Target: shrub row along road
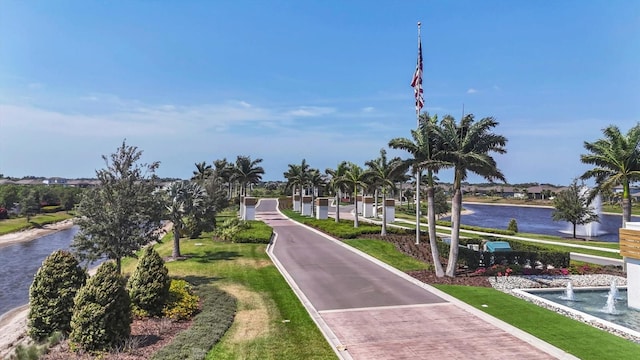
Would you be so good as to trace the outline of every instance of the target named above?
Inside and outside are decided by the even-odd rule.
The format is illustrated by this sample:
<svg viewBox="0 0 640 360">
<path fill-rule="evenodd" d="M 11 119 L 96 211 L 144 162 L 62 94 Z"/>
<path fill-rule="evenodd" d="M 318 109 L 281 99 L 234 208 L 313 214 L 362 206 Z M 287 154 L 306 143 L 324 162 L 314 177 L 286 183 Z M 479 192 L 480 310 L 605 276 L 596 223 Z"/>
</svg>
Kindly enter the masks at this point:
<svg viewBox="0 0 640 360">
<path fill-rule="evenodd" d="M 348 359 L 431 359 L 506 358 L 534 358 L 539 359 L 574 358 L 560 350 L 529 336 L 494 319 L 489 319 L 480 312 L 433 288 L 410 281 L 404 276 L 372 261 L 334 239 L 292 221 L 277 211 L 277 201 L 273 199 L 262 199 L 257 208 L 257 216 L 274 228 L 276 240 L 270 251 L 280 269 L 289 280 L 311 314 L 334 347 L 340 357 Z"/>
</svg>

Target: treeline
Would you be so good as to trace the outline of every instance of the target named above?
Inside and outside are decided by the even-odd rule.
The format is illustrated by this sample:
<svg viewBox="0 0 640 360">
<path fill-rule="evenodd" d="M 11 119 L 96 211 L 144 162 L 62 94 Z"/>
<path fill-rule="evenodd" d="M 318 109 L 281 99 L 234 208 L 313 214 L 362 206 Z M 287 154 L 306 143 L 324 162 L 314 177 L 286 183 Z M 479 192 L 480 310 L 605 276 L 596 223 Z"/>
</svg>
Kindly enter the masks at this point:
<svg viewBox="0 0 640 360">
<path fill-rule="evenodd" d="M 2 184 L 0 187 L 0 219 L 9 217 L 12 212 L 35 214 L 42 212 L 47 207 L 54 207 L 58 210 L 72 210 L 79 201 L 83 189 L 75 187 L 54 186 L 40 185 L 30 185 Z"/>
</svg>

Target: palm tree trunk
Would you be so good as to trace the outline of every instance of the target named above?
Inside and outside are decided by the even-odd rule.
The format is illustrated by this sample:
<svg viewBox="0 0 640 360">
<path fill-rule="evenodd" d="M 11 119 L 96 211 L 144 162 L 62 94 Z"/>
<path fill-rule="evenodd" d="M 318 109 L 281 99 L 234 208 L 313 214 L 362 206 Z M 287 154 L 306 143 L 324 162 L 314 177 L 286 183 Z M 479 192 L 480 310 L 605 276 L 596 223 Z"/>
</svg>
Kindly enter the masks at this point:
<svg viewBox="0 0 640 360">
<path fill-rule="evenodd" d="M 573 238 L 576 239 L 576 226 L 577 228 L 575 221 L 573 224 L 572 222 L 573 228 Z"/>
<path fill-rule="evenodd" d="M 355 215 L 354 224 L 354 228 L 356 228 L 359 226 L 358 217 L 358 206 L 357 199 L 358 195 L 357 184 L 355 187 Z"/>
<path fill-rule="evenodd" d="M 629 187 L 629 183 L 623 184 L 622 203 L 621 201 L 622 209 L 622 228 L 626 228 L 626 223 L 631 221 L 631 192 Z"/>
<path fill-rule="evenodd" d="M 383 190 L 382 195 L 383 210 L 382 213 L 382 223 L 381 236 L 386 236 L 387 234 L 386 212 L 386 207 L 385 203 L 386 197 L 385 193 Z M 377 206 L 376 204 L 376 208 L 377 210 Z M 377 211 L 376 209 L 376 213 L 377 215 Z"/>
<path fill-rule="evenodd" d="M 416 207 L 416 240 L 415 244 L 419 244 L 420 242 L 420 187 L 420 181 L 421 171 L 417 170 L 416 173 L 416 193 L 415 197 L 416 199 L 415 203 Z"/>
<path fill-rule="evenodd" d="M 435 210 L 434 199 L 434 187 L 431 183 L 427 189 L 428 213 L 429 240 L 432 257 L 435 268 L 435 272 L 437 277 L 444 277 L 444 272 L 443 267 L 439 256 L 439 252 L 436 241 L 437 241 L 436 228 Z M 431 179 L 431 173 L 430 176 Z"/>
<path fill-rule="evenodd" d="M 172 258 L 176 259 L 180 257 L 181 257 L 179 239 L 180 241 L 180 235 L 178 227 L 176 223 L 174 223 L 174 227 L 173 231 L 174 235 L 174 242 L 173 247 Z"/>
<path fill-rule="evenodd" d="M 459 240 L 460 226 L 461 208 L 462 198 L 461 185 L 456 184 L 452 201 L 452 224 L 451 237 L 450 250 L 446 272 L 446 276 L 455 277 L 457 267 L 457 263 L 459 248 L 458 249 Z"/>
<path fill-rule="evenodd" d="M 335 221 L 337 224 L 340 220 L 340 192 L 339 190 L 336 194 L 336 210 Z"/>
<path fill-rule="evenodd" d="M 378 218 L 378 189 L 376 188 L 374 192 L 374 218 Z"/>
</svg>

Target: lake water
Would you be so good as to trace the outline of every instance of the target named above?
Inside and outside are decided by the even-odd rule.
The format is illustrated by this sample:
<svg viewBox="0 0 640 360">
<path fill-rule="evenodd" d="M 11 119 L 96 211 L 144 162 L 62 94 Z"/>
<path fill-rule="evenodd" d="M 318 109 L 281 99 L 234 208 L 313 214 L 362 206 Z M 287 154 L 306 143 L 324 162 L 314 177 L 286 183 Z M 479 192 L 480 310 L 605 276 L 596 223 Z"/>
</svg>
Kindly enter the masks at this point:
<svg viewBox="0 0 640 360">
<path fill-rule="evenodd" d="M 516 219 L 518 226 L 519 232 L 571 237 L 571 224 L 567 222 L 556 222 L 552 220 L 552 216 L 553 208 L 548 208 L 515 206 L 493 205 L 474 203 L 464 203 L 462 208 L 472 211 L 472 214 L 462 215 L 461 219 L 461 223 L 465 225 L 479 226 L 489 228 L 506 229 L 511 218 Z M 599 236 L 590 238 L 597 241 L 615 242 L 619 241 L 618 233 L 619 229 L 622 225 L 622 219 L 621 215 L 616 215 L 600 214 Z M 633 216 L 631 221 L 640 221 L 640 217 Z M 564 231 L 569 231 L 569 233 L 564 233 Z"/>
<path fill-rule="evenodd" d="M 28 303 L 29 293 L 29 288 L 37 271 L 45 258 L 53 252 L 59 249 L 69 249 L 72 239 L 79 230 L 77 226 L 71 228 L 56 232 L 28 242 L 18 243 L 0 248 L 0 315 L 14 308 Z"/>
</svg>

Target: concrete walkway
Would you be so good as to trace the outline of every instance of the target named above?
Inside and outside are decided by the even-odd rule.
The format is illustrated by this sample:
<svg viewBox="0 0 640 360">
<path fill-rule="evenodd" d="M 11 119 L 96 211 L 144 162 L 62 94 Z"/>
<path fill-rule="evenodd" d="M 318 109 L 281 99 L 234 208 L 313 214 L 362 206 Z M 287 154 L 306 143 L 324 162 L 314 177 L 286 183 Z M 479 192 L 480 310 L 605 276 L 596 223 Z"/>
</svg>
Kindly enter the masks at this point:
<svg viewBox="0 0 640 360">
<path fill-rule="evenodd" d="M 292 221 L 277 211 L 277 200 L 263 198 L 257 206 L 257 216 L 273 227 L 276 237 L 268 252 L 340 358 L 347 359 L 491 359 L 497 358 L 576 359 L 572 356 L 462 302 L 322 233 Z"/>
</svg>

